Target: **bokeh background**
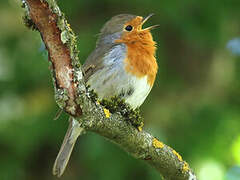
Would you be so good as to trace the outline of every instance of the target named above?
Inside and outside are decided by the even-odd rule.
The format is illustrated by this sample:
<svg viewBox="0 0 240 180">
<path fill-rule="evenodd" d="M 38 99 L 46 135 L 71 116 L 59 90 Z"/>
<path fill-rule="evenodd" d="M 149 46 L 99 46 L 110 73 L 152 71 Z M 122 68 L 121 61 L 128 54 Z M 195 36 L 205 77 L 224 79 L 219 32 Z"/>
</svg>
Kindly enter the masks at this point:
<svg viewBox="0 0 240 180">
<path fill-rule="evenodd" d="M 181 0 L 164 0 L 160 1 L 152 0 L 80 0 L 59 1 L 60 7 L 65 13 L 73 29 L 79 37 L 80 58 L 82 63 L 94 48 L 98 33 L 103 24 L 114 15 L 122 13 L 130 13 L 145 16 L 151 13 L 155 14 L 146 25 L 160 24 L 160 28 L 153 31 L 154 38 L 158 43 L 157 59 L 160 68 L 155 85 L 145 103 L 141 108 L 145 121 L 145 129 L 167 144 L 177 150 L 196 172 L 200 180 L 240 180 L 240 174 L 240 15 L 240 0 Z M 22 23 L 23 11 L 20 7 L 20 2 L 16 0 L 0 0 L 0 180 L 47 180 L 58 179 L 51 175 L 51 169 L 68 125 L 68 118 L 65 113 L 56 121 L 52 121 L 58 109 L 54 99 L 53 89 L 46 52 L 43 46 L 38 32 L 29 31 Z M 102 137 L 92 133 L 87 133 L 78 140 L 66 171 L 62 179 L 67 180 L 124 180 L 128 179 L 151 180 L 161 179 L 159 174 L 143 162 L 136 160 Z"/>
</svg>

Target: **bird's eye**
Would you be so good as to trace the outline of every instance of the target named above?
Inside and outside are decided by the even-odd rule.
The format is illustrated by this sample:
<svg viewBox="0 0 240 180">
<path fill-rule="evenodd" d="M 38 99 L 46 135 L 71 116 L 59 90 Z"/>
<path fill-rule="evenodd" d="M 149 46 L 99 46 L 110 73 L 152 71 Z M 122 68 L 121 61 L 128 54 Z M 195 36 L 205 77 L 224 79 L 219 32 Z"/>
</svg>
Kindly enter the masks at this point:
<svg viewBox="0 0 240 180">
<path fill-rule="evenodd" d="M 129 25 L 125 27 L 126 32 L 127 31 L 130 31 L 134 28 L 130 25 Z"/>
</svg>

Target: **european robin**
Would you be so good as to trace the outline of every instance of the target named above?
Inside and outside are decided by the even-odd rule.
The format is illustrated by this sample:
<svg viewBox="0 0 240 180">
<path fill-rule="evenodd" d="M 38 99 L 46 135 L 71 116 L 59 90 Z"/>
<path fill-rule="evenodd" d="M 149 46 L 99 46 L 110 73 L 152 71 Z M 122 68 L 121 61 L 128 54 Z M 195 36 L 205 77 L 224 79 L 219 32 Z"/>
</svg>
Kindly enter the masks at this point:
<svg viewBox="0 0 240 180">
<path fill-rule="evenodd" d="M 124 99 L 126 103 L 128 103 L 133 110 L 138 107 L 143 103 L 150 91 L 154 83 L 158 67 L 155 56 L 156 48 L 156 42 L 154 41 L 150 30 L 158 26 L 157 25 L 144 28 L 142 28 L 143 24 L 153 15 L 151 14 L 145 18 L 139 16 L 127 14 L 121 14 L 111 18 L 102 28 L 99 37 L 97 41 L 95 50 L 90 54 L 83 66 L 84 76 L 87 85 L 96 92 L 100 99 L 106 98 L 110 98 L 114 96 L 118 96 Z M 59 153 L 55 162 L 53 169 L 53 174 L 60 176 L 63 174 L 76 140 L 82 130 L 77 124 L 77 120 L 72 120 Z"/>
</svg>

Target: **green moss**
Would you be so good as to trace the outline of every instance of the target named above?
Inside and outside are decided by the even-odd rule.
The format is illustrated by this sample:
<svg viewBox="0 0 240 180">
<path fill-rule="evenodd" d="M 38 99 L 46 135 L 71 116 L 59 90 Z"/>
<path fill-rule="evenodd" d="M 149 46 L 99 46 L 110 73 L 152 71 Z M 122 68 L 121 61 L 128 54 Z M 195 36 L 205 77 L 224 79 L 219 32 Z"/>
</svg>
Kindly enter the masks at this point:
<svg viewBox="0 0 240 180">
<path fill-rule="evenodd" d="M 90 90 L 89 87 L 91 86 L 87 86 L 89 96 L 93 102 L 98 102 L 112 113 L 112 114 L 118 112 L 124 117 L 128 120 L 127 121 L 135 127 L 137 128 L 142 127 L 144 123 L 143 118 L 140 113 L 140 109 L 138 108 L 134 110 L 130 107 L 130 105 L 125 102 L 126 101 L 117 96 L 113 96 L 112 98 L 108 99 L 103 99 L 100 101 L 99 102 L 98 96 L 94 90 Z"/>
<path fill-rule="evenodd" d="M 128 122 L 129 122 L 134 126 L 137 128 L 142 126 L 143 124 L 143 118 L 140 113 L 140 109 L 138 108 L 134 110 L 131 108 L 129 104 L 128 104 L 122 99 L 117 96 L 115 96 L 110 99 L 104 99 L 99 103 L 103 106 L 108 109 L 111 113 L 120 112 L 122 116 L 126 118 Z"/>
</svg>

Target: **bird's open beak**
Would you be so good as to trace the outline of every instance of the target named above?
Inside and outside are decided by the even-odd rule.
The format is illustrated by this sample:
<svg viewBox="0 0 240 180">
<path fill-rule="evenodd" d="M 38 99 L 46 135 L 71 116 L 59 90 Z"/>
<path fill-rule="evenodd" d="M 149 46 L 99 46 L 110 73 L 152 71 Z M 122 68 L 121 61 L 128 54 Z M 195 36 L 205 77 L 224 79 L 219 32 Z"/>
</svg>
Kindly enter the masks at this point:
<svg viewBox="0 0 240 180">
<path fill-rule="evenodd" d="M 142 20 L 142 25 L 151 17 L 155 14 L 152 13 L 150 14 Z"/>
<path fill-rule="evenodd" d="M 153 13 L 149 15 L 143 19 L 141 25 L 143 25 L 148 19 L 154 15 Z M 156 28 L 160 26 L 158 25 L 154 25 L 143 29 L 141 30 L 151 30 Z"/>
</svg>

